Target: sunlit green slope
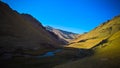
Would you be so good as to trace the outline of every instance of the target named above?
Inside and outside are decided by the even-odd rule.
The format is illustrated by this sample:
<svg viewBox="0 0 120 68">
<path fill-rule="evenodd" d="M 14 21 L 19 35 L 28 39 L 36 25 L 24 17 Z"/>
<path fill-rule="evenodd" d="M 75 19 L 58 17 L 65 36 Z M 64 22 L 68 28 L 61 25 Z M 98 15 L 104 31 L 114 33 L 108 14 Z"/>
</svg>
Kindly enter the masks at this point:
<svg viewBox="0 0 120 68">
<path fill-rule="evenodd" d="M 86 34 L 79 36 L 80 37 L 76 39 L 67 47 L 79 48 L 90 49 L 94 51 L 94 55 L 93 53 L 90 57 L 86 57 L 82 59 L 80 59 L 76 61 L 69 62 L 66 64 L 56 66 L 55 68 L 120 68 L 120 16 L 116 16 L 115 18 L 103 24 L 91 31 Z"/>
<path fill-rule="evenodd" d="M 83 59 L 72 62 L 70 62 L 66 64 L 56 66 L 55 68 L 120 68 L 120 64 L 119 66 L 120 62 L 120 31 L 117 32 L 110 37 L 107 41 L 107 43 L 102 44 L 104 45 L 99 45 L 99 46 L 93 49 L 95 53 L 91 57 L 87 57 Z"/>
<path fill-rule="evenodd" d="M 89 32 L 85 34 L 81 35 L 76 39 L 72 41 L 68 47 L 81 48 L 87 49 L 91 48 L 95 46 L 104 40 L 108 38 L 116 32 L 120 30 L 120 16 L 118 16 L 114 17 L 112 20 L 108 20 L 107 22 L 105 22 L 99 26 L 97 27 L 93 30 L 92 30 Z"/>
</svg>

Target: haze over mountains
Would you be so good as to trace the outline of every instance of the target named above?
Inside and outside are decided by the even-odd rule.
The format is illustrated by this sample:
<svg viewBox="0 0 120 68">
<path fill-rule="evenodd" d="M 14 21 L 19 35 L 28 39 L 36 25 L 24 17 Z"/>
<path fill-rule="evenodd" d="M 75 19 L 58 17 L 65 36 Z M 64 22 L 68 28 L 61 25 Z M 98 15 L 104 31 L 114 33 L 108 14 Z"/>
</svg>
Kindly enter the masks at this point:
<svg viewBox="0 0 120 68">
<path fill-rule="evenodd" d="M 117 16 L 112 19 L 105 22 L 91 31 L 81 35 L 57 29 L 54 28 L 49 26 L 45 27 L 37 20 L 32 16 L 28 14 L 21 14 L 16 11 L 11 9 L 8 5 L 0 1 L 0 64 L 0 68 L 120 68 L 120 42 L 120 15 Z M 63 45 L 67 44 L 66 45 L 66 46 Z"/>
</svg>

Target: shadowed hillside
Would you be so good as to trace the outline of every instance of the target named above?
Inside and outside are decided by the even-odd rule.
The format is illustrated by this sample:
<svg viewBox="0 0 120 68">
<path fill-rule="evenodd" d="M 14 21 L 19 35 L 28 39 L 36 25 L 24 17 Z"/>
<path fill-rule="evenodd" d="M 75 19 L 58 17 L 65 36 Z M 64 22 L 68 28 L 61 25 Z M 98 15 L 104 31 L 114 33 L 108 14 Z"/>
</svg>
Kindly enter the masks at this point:
<svg viewBox="0 0 120 68">
<path fill-rule="evenodd" d="M 29 22 L 31 23 L 29 24 L 32 24 L 34 28 L 36 28 L 39 32 L 39 30 L 43 29 L 43 32 L 40 33 L 45 33 L 49 38 L 54 40 L 55 41 L 59 44 L 64 44 L 66 43 L 62 40 L 58 40 L 60 39 L 57 35 L 50 31 L 46 30 L 47 29 L 43 26 L 42 25 L 42 24 L 33 17 L 31 15 L 27 14 L 21 14 L 22 17 Z"/>
<path fill-rule="evenodd" d="M 43 51 L 56 48 L 61 47 L 60 45 L 62 44 L 59 40 L 58 42 L 56 36 L 53 35 L 47 31 L 45 29 L 36 19 L 29 15 L 27 19 L 27 17 L 23 17 L 23 15 L 22 15 L 17 12 L 13 10 L 6 4 L 0 1 L 0 51 L 1 49 L 0 54 L 3 55 L 7 52 L 11 53 L 16 51 L 17 50 L 43 50 Z"/>
<path fill-rule="evenodd" d="M 28 14 L 21 14 L 16 11 L 12 10 L 8 5 L 0 1 L 0 64 L 0 68 L 120 68 L 120 42 L 120 16 L 117 16 L 112 19 L 105 22 L 99 26 L 87 33 L 80 35 L 79 36 L 73 33 L 64 31 L 50 27 L 43 27 L 41 23 L 32 16 Z M 68 46 L 62 46 L 68 42 L 69 40 L 69 42 Z M 70 40 L 73 39 L 75 40 Z"/>
</svg>

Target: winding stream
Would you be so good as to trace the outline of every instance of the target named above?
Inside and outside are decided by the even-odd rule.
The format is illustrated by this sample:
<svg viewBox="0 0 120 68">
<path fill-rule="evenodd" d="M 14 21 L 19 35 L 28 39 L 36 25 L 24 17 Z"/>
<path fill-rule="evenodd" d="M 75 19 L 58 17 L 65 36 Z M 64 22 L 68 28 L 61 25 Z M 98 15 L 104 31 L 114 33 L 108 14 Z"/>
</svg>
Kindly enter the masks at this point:
<svg viewBox="0 0 120 68">
<path fill-rule="evenodd" d="M 37 58 L 48 57 L 55 56 L 55 53 L 59 52 L 63 49 L 57 49 L 57 50 L 46 52 L 45 54 L 37 56 Z"/>
</svg>

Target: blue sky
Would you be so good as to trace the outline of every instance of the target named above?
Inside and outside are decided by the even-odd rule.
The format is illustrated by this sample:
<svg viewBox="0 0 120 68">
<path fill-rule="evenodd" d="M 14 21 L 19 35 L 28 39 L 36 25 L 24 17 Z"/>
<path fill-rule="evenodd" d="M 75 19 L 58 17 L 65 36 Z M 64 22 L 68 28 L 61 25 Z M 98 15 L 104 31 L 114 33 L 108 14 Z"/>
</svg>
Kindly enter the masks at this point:
<svg viewBox="0 0 120 68">
<path fill-rule="evenodd" d="M 91 30 L 100 24 L 108 20 L 114 18 L 112 17 L 116 16 L 120 14 L 120 0 L 1 0 L 3 1 L 8 4 L 9 4 L 12 9 L 16 10 L 21 13 L 26 13 L 30 14 L 38 20 L 45 26 L 48 25 L 53 27 L 56 28 L 65 30 L 77 33 L 81 33 L 90 31 Z"/>
</svg>

